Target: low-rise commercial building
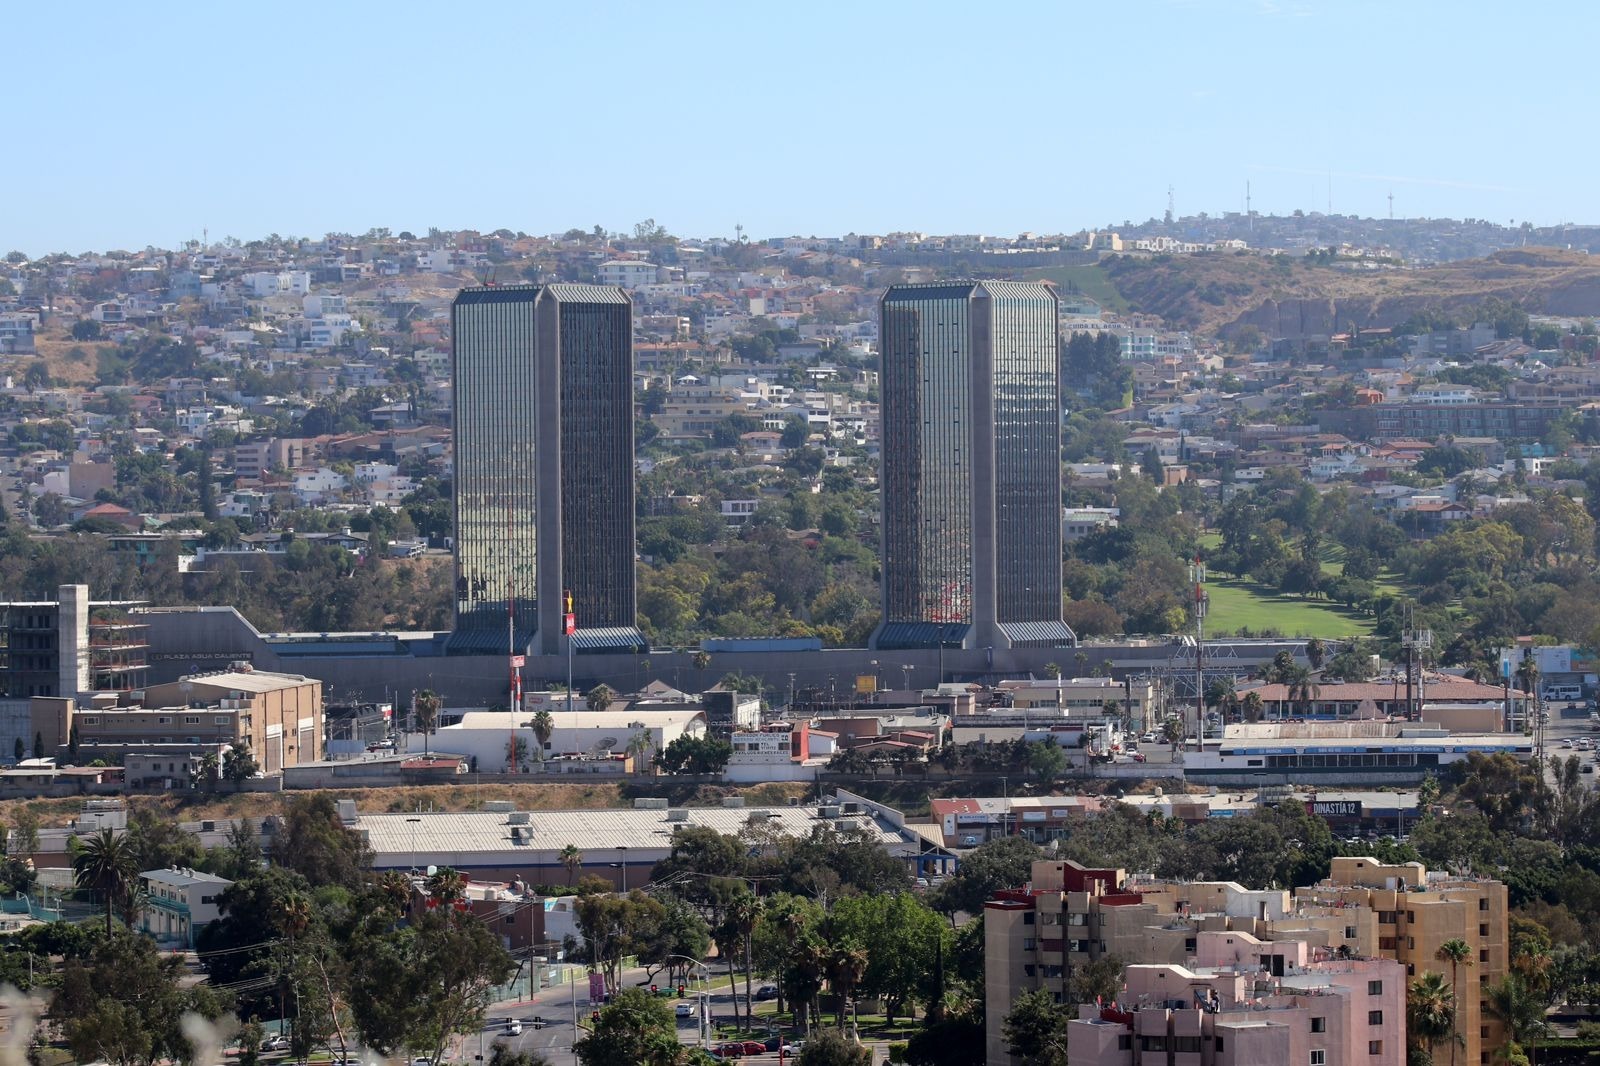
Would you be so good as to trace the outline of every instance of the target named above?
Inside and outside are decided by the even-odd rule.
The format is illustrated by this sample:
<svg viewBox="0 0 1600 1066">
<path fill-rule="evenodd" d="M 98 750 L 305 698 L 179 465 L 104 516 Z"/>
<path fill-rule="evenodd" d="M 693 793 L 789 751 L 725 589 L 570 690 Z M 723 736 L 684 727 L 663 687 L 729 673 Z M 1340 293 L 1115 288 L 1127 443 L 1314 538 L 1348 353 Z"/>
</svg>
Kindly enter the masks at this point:
<svg viewBox="0 0 1600 1066">
<path fill-rule="evenodd" d="M 137 928 L 161 945 L 192 949 L 201 928 L 220 917 L 219 897 L 233 882 L 225 878 L 191 869 L 166 869 L 142 872 L 139 877 L 142 894 Z"/>
</svg>

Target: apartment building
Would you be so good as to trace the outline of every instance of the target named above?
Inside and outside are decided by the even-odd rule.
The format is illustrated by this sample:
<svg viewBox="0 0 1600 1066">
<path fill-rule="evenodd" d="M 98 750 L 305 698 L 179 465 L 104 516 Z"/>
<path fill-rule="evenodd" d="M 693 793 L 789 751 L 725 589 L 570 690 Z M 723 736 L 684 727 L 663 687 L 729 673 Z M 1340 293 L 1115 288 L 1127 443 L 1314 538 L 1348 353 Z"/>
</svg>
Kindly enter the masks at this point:
<svg viewBox="0 0 1600 1066">
<path fill-rule="evenodd" d="M 1465 1041 L 1458 1062 L 1488 1064 L 1507 1038 L 1502 1025 L 1488 1014 L 1486 990 L 1506 977 L 1509 967 L 1507 887 L 1499 881 L 1427 871 L 1420 863 L 1384 864 L 1370 857 L 1335 857 L 1327 880 L 1295 891 L 1296 901 L 1374 913 L 1377 919 L 1378 954 L 1399 960 L 1410 979 L 1430 970 L 1461 981 L 1463 987 L 1458 997 L 1458 1028 Z M 1456 938 L 1469 944 L 1473 966 L 1453 976 L 1448 963 L 1439 960 L 1440 945 Z"/>
<path fill-rule="evenodd" d="M 1385 866 L 1370 858 L 1336 857 L 1328 880 L 1293 891 L 1248 889 L 1234 882 L 1181 882 L 1129 877 L 1121 870 L 1084 868 L 1073 862 L 1036 862 L 1029 885 L 1001 892 L 985 905 L 986 997 L 988 1062 L 1009 1063 L 1001 1025 L 1017 995 L 1043 987 L 1065 1006 L 1073 968 L 1113 955 L 1137 966 L 1176 967 L 1195 974 L 1198 967 L 1247 964 L 1273 979 L 1301 978 L 1313 963 L 1335 967 L 1361 960 L 1389 960 L 1398 986 L 1429 969 L 1451 975 L 1436 955 L 1441 944 L 1455 937 L 1466 941 L 1475 953 L 1471 979 L 1484 989 L 1504 976 L 1507 963 L 1506 889 L 1500 882 L 1428 874 L 1420 864 Z M 1488 1019 L 1480 995 L 1462 995 L 1460 1005 L 1464 1063 L 1486 1063 L 1505 1038 Z M 1327 1043 L 1324 1062 L 1400 1062 L 1400 1057 L 1343 1058 Z M 1090 1058 L 1082 1063 L 1133 1066 L 1166 1058 Z M 1193 1064 L 1256 1062 L 1214 1050 Z M 1117 1040 L 1102 1048 L 1105 1032 L 1083 1038 L 1107 1056 L 1121 1045 Z M 1132 1038 L 1121 1050 L 1133 1055 L 1155 1050 Z M 1169 1037 L 1204 1037 L 1203 1029 L 1164 1030 Z M 1389 1048 L 1394 1038 L 1376 1031 L 1362 1038 Z M 1262 1062 L 1309 1062 L 1300 1054 Z M 1274 1054 L 1297 1046 L 1268 1042 Z M 1158 1035 L 1134 1029 L 1122 1035 Z"/>
<path fill-rule="evenodd" d="M 1405 983 L 1400 965 L 1389 959 L 1320 959 L 1306 955 L 1304 944 L 1292 944 L 1294 961 L 1286 974 L 1267 973 L 1250 954 L 1264 945 L 1247 934 L 1202 933 L 1201 960 L 1192 967 L 1173 964 L 1131 965 L 1125 971 L 1126 989 L 1115 1004 L 1079 1004 L 1078 1018 L 1069 1024 L 1069 1066 L 1148 1066 L 1181 1063 L 1208 1066 L 1283 1066 L 1302 1062 L 1317 1066 L 1400 1066 L 1405 1057 Z"/>
<path fill-rule="evenodd" d="M 165 948 L 193 949 L 200 930 L 220 917 L 219 897 L 233 882 L 225 878 L 185 868 L 146 871 L 139 875 L 141 889 L 138 928 Z"/>
</svg>

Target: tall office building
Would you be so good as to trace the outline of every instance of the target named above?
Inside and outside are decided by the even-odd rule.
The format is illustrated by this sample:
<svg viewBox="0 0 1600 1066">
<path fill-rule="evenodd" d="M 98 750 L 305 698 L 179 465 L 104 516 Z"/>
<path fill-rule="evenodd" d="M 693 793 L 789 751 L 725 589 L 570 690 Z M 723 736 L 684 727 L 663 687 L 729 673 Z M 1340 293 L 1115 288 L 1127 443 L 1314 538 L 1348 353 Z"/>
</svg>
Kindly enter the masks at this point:
<svg viewBox="0 0 1600 1066">
<path fill-rule="evenodd" d="M 1062 620 L 1062 524 L 1057 294 L 1048 284 L 1027 282 L 956 282 L 891 286 L 880 304 L 884 622 L 874 640 L 879 648 L 1052 646 L 1073 643 L 1073 634 Z"/>
<path fill-rule="evenodd" d="M 636 629 L 632 350 L 632 303 L 620 289 L 606 286 L 557 284 L 474 287 L 461 290 L 452 307 L 456 594 L 455 631 L 448 646 L 452 652 L 485 654 L 508 650 L 508 642 L 546 656 L 565 652 L 563 590 L 571 590 L 578 631 L 573 643 L 581 649 L 640 646 L 644 641 Z"/>
</svg>

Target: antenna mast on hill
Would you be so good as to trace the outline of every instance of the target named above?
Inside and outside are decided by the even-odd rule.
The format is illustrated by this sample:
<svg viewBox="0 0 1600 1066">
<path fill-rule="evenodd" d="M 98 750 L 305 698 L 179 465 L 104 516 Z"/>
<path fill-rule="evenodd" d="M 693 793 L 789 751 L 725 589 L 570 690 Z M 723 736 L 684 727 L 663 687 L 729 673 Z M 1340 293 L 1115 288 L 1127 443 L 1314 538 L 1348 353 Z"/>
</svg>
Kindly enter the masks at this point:
<svg viewBox="0 0 1600 1066">
<path fill-rule="evenodd" d="M 1174 186 L 1169 183 L 1168 190 L 1168 198 L 1166 212 L 1166 221 L 1169 226 L 1176 221 L 1174 192 Z"/>
<path fill-rule="evenodd" d="M 1247 222 L 1247 229 L 1253 233 L 1253 215 L 1251 207 L 1251 183 L 1247 180 L 1246 187 L 1245 202 Z"/>
<path fill-rule="evenodd" d="M 1387 198 L 1389 207 L 1389 218 L 1392 222 L 1394 218 L 1394 208 L 1393 204 L 1394 198 L 1392 191 L 1390 191 Z"/>
</svg>

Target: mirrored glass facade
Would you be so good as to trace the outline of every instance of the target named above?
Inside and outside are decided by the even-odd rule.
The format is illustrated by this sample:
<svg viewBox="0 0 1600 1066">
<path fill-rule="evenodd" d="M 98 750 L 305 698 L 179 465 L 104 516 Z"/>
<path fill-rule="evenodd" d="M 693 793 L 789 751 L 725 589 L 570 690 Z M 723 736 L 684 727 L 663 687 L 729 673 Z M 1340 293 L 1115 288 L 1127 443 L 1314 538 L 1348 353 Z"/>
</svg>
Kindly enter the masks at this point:
<svg viewBox="0 0 1600 1066">
<path fill-rule="evenodd" d="M 561 651 L 561 593 L 572 589 L 580 628 L 633 627 L 635 620 L 632 358 L 632 305 L 620 288 L 584 285 L 514 285 L 464 289 L 453 306 L 456 553 L 456 627 L 451 650 L 485 652 L 504 650 L 509 640 L 507 602 L 514 607 L 517 645 L 547 655 Z"/>
<path fill-rule="evenodd" d="M 464 289 L 453 304 L 453 402 L 456 593 L 456 632 L 486 631 L 490 647 L 497 633 L 503 648 L 508 634 L 507 601 L 513 601 L 519 643 L 525 646 L 536 625 L 538 523 L 536 505 L 538 420 L 534 417 L 537 304 L 541 289 L 535 285 Z"/>
<path fill-rule="evenodd" d="M 1025 623 L 1059 622 L 1061 598 L 1060 426 L 1056 294 L 1040 283 L 986 282 L 896 286 L 887 292 L 880 307 L 884 622 L 958 624 L 966 644 L 1012 644 Z"/>
</svg>

